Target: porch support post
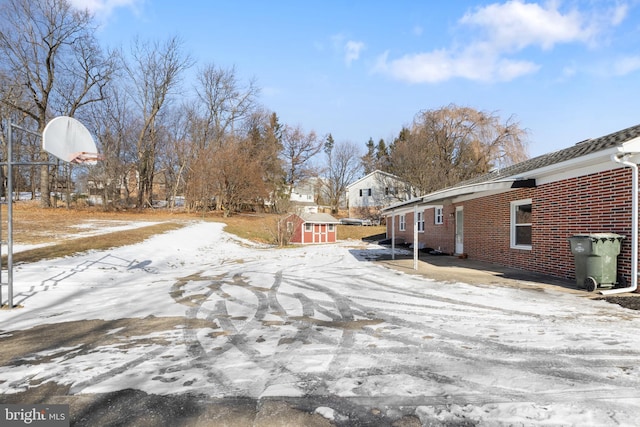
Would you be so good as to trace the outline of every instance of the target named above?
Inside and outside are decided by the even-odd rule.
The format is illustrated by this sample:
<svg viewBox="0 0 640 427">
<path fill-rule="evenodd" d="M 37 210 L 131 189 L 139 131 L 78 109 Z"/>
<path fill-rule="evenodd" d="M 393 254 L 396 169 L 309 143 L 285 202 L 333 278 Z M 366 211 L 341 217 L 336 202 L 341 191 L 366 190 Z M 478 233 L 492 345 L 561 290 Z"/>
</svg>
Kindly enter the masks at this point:
<svg viewBox="0 0 640 427">
<path fill-rule="evenodd" d="M 395 260 L 395 211 L 392 211 L 392 218 L 391 225 L 392 223 L 391 240 L 391 252 L 392 260 Z"/>
<path fill-rule="evenodd" d="M 414 256 L 414 270 L 418 270 L 418 227 L 417 212 L 418 212 L 417 208 L 418 208 L 417 204 L 415 205 L 414 206 L 414 227 L 413 232 L 414 238 L 413 236 Z"/>
</svg>

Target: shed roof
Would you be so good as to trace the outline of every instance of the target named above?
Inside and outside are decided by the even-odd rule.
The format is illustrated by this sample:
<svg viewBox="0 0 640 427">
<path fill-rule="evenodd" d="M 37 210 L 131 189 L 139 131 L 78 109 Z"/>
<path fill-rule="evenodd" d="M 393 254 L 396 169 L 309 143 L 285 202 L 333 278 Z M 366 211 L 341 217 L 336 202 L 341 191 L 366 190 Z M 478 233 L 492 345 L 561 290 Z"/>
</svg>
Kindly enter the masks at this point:
<svg viewBox="0 0 640 427">
<path fill-rule="evenodd" d="M 309 213 L 305 212 L 298 215 L 304 222 L 311 223 L 332 223 L 339 224 L 339 221 L 331 215 L 324 213 Z"/>
</svg>

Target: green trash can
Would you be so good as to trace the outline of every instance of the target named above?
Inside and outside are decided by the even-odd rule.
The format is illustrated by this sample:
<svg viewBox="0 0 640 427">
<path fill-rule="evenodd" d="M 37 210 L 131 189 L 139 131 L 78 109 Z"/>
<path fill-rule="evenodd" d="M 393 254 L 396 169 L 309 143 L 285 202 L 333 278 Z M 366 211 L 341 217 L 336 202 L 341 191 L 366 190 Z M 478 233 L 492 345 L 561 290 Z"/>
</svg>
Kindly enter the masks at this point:
<svg viewBox="0 0 640 427">
<path fill-rule="evenodd" d="M 620 252 L 621 242 L 625 237 L 621 235 L 613 233 L 595 233 L 587 234 L 575 235 L 569 238 L 572 253 L 574 254 L 576 283 L 578 287 L 582 287 L 591 292 L 595 291 L 598 287 L 609 288 L 614 287 L 617 283 L 617 257 Z"/>
</svg>

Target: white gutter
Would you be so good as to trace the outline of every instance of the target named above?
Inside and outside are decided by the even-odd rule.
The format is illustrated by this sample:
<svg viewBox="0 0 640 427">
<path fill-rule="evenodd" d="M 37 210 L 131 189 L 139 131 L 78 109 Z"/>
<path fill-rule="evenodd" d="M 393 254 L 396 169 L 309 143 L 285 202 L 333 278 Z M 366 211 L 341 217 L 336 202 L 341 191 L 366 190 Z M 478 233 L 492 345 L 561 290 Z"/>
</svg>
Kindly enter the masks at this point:
<svg viewBox="0 0 640 427">
<path fill-rule="evenodd" d="M 631 286 L 629 287 L 606 290 L 601 291 L 601 294 L 608 295 L 629 292 L 634 292 L 637 288 L 638 262 L 638 177 L 638 165 L 635 163 L 627 160 L 629 153 L 612 154 L 611 159 L 615 162 L 628 166 L 632 168 L 632 231 L 631 272 Z"/>
</svg>

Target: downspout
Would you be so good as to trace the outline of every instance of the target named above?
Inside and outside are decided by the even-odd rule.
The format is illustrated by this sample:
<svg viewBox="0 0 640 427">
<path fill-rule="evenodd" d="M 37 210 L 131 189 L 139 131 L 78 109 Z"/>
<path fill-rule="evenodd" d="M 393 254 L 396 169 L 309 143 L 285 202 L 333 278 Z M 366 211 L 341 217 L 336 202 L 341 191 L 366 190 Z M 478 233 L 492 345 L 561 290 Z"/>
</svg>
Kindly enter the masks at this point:
<svg viewBox="0 0 640 427">
<path fill-rule="evenodd" d="M 601 294 L 608 295 L 629 292 L 634 292 L 637 288 L 638 262 L 638 165 L 635 163 L 627 160 L 629 153 L 612 154 L 611 159 L 615 162 L 628 166 L 632 168 L 632 231 L 631 272 L 631 286 L 629 287 L 606 290 L 601 291 Z"/>
</svg>

